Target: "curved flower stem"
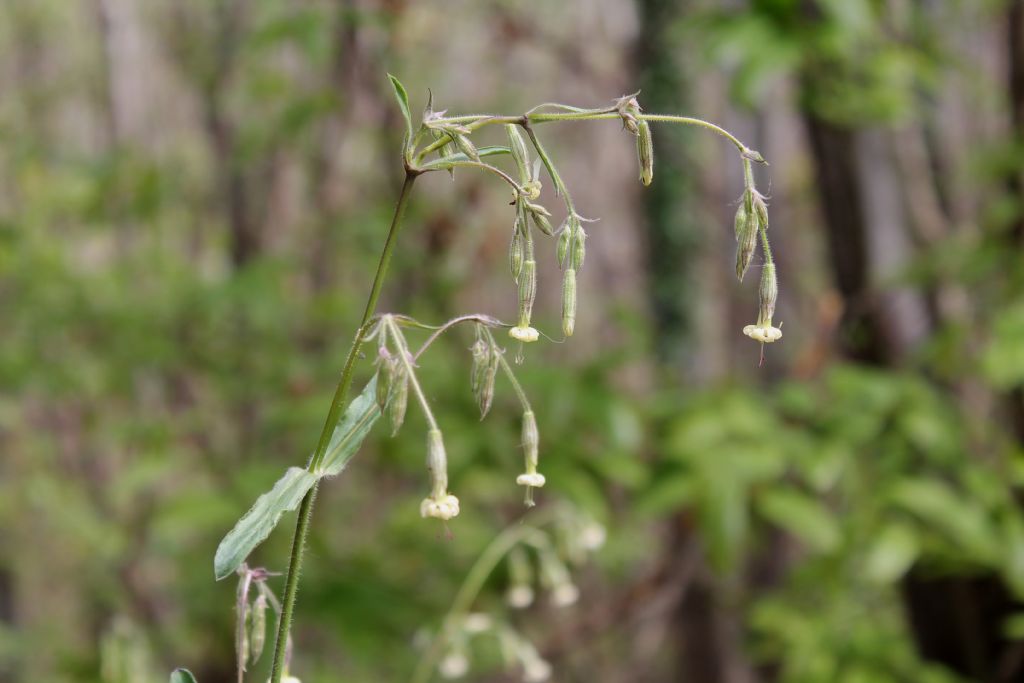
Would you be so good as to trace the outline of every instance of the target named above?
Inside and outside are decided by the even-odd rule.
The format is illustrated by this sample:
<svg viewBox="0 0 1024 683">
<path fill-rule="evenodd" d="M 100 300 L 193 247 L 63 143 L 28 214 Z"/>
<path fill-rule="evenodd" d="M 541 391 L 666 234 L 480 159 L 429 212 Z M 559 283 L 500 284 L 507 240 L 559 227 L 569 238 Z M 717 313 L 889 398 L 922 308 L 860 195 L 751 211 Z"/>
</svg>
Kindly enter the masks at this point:
<svg viewBox="0 0 1024 683">
<path fill-rule="evenodd" d="M 481 162 L 470 160 L 461 160 L 447 161 L 440 159 L 419 167 L 419 170 L 425 172 L 430 171 L 447 170 L 458 166 L 479 168 L 495 174 L 499 176 L 513 188 L 517 194 L 524 194 L 524 189 L 513 178 L 497 167 Z"/>
<path fill-rule="evenodd" d="M 559 121 L 586 121 L 619 119 L 620 115 L 616 111 L 592 110 L 557 112 L 537 112 L 532 110 L 526 114 L 519 116 L 489 115 L 474 115 L 444 118 L 442 122 L 454 124 L 469 124 L 470 129 L 476 129 L 487 125 L 513 123 L 526 127 L 530 124 Z M 637 118 L 653 122 L 663 122 L 702 127 L 727 139 L 744 155 L 753 152 L 730 132 L 712 123 L 699 118 L 659 114 L 639 114 Z M 420 159 L 427 153 L 443 146 L 444 142 L 438 141 L 425 148 L 420 154 Z M 551 103 L 543 106 L 568 106 Z"/>
<path fill-rule="evenodd" d="M 395 209 L 386 240 L 379 259 L 374 280 L 367 301 L 361 322 L 351 347 L 315 452 L 311 459 L 307 469 L 313 471 L 319 466 L 324 456 L 332 432 L 342 410 L 347 393 L 351 385 L 354 366 L 362 342 L 368 328 L 368 323 L 374 314 L 411 190 L 418 171 L 407 171 Z M 288 637 L 293 616 L 304 549 L 318 486 L 314 485 L 303 498 L 299 510 L 293 539 L 274 652 L 270 683 L 280 683 L 284 670 Z"/>
<path fill-rule="evenodd" d="M 411 679 L 411 683 L 427 683 L 439 659 L 448 634 L 460 618 L 466 614 L 488 578 L 505 555 L 520 543 L 532 541 L 536 544 L 543 544 L 547 539 L 536 527 L 551 520 L 542 520 L 538 519 L 530 526 L 518 524 L 507 528 L 499 534 L 478 558 L 469 571 L 442 623 L 441 627 L 424 656 L 420 660 Z"/>
<path fill-rule="evenodd" d="M 512 327 L 510 325 L 490 316 L 481 314 L 469 314 L 454 318 L 439 326 L 433 326 L 429 328 L 435 330 L 421 346 L 417 352 L 413 355 L 413 360 L 418 360 L 423 353 L 445 332 L 458 324 L 466 322 L 474 322 L 479 323 L 488 327 Z"/>
</svg>

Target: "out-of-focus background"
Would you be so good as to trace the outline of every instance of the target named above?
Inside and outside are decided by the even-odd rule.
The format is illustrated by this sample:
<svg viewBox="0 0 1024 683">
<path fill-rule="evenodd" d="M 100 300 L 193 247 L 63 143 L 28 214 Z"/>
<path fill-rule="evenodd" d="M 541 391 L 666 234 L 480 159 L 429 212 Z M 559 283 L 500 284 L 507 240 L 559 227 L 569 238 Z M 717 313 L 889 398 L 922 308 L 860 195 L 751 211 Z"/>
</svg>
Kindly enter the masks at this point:
<svg viewBox="0 0 1024 683">
<path fill-rule="evenodd" d="M 505 608 L 506 569 L 492 575 L 473 609 L 505 618 L 554 666 L 553 680 L 617 682 L 995 682 L 1024 680 L 1024 297 L 1024 2 L 988 0 L 603 0 L 554 2 L 497 0 L 6 0 L 0 14 L 0 682 L 162 682 L 172 666 L 189 666 L 203 683 L 234 679 L 234 583 L 213 581 L 213 549 L 255 497 L 312 450 L 362 307 L 401 177 L 401 120 L 384 74 L 402 78 L 419 113 L 431 88 L 436 106 L 454 113 L 519 112 L 545 101 L 597 107 L 638 89 L 646 111 L 690 114 L 721 123 L 772 162 L 756 172 L 770 200 L 784 336 L 758 368 L 758 346 L 740 333 L 756 316 L 758 261 L 742 285 L 735 280 L 732 215 L 743 185 L 735 148 L 705 131 L 655 126 L 655 185 L 639 186 L 632 138 L 615 121 L 537 126 L 583 214 L 594 218 L 580 282 L 577 332 L 568 343 L 532 345 L 518 373 L 538 415 L 545 486 L 533 515 L 566 503 L 605 527 L 607 543 L 572 573 L 580 600 L 560 609 L 542 597 L 522 613 Z M 500 380 L 494 411 L 480 424 L 469 386 L 470 330 L 460 330 L 422 358 L 420 376 L 444 431 L 462 513 L 448 528 L 421 519 L 425 423 L 415 407 L 397 439 L 378 426 L 345 474 L 321 488 L 298 605 L 293 670 L 305 682 L 406 681 L 474 560 L 501 529 L 522 519 L 518 405 Z M 506 190 L 490 177 L 464 170 L 419 180 L 381 306 L 432 322 L 470 311 L 514 319 L 517 298 L 505 264 L 512 215 Z M 537 326 L 559 336 L 559 278 L 551 241 L 541 243 Z M 275 572 L 285 569 L 293 517 L 289 516 L 251 560 Z M 520 681 L 485 652 L 471 657 L 468 681 Z M 358 367 L 357 386 L 373 372 L 369 359 Z M 249 679 L 266 680 L 266 655 Z M 543 200 L 561 217 L 548 182 Z"/>
</svg>

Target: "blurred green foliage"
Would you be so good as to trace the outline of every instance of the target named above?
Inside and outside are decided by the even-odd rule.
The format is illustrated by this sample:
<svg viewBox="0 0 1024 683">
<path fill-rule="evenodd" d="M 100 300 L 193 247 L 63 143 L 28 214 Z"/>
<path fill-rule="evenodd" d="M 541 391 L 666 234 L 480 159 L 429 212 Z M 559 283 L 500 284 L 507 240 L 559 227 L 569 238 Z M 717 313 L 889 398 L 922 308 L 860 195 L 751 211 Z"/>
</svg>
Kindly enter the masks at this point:
<svg viewBox="0 0 1024 683">
<path fill-rule="evenodd" d="M 66 145 L 50 120 L 61 97 L 99 99 L 98 58 L 20 85 L 19 96 L 0 99 L 0 293 L 5 319 L 0 341 L 0 607 L 15 599 L 17 620 L 0 608 L 0 679 L 120 683 L 163 679 L 173 666 L 188 665 L 204 682 L 232 676 L 233 586 L 212 581 L 212 553 L 224 533 L 286 467 L 301 464 L 318 432 L 354 325 L 387 212 L 400 125 L 397 113 L 382 127 L 352 124 L 355 152 L 369 159 L 357 184 L 358 206 L 303 212 L 296 239 L 233 263 L 230 222 L 218 185 L 234 172 L 249 187 L 252 217 L 265 212 L 268 168 L 283 154 L 307 170 L 318 165 L 324 124 L 355 103 L 330 80 L 335 28 L 390 30 L 387 10 L 342 12 L 317 2 L 294 11 L 259 1 L 240 35 L 227 37 L 203 3 L 187 3 L 185 31 L 164 3 L 154 9 L 162 41 L 188 87 L 232 116 L 233 147 L 210 152 L 198 133 L 158 151 L 127 143 Z M 904 368 L 880 369 L 836 362 L 815 374 L 762 383 L 752 370 L 733 383 L 654 382 L 640 390 L 622 379 L 644 363 L 659 377 L 650 322 L 625 312 L 617 321 L 626 338 L 585 359 L 532 348 L 519 374 L 540 419 L 544 504 L 565 497 L 609 527 L 609 544 L 582 578 L 585 604 L 620 594 L 664 552 L 663 525 L 681 525 L 698 541 L 724 609 L 741 617 L 745 650 L 783 681 L 954 681 L 955 675 L 919 656 L 900 595 L 911 571 L 930 577 L 997 577 L 1018 605 L 1024 598 L 1024 523 L 1019 502 L 1024 455 L 1008 421 L 993 420 L 955 388 L 967 382 L 995 403 L 1024 386 L 1024 270 L 1006 240 L 1021 212 L 1018 196 L 1002 191 L 986 196 L 975 230 L 925 246 L 895 284 L 964 286 L 970 293 L 970 316 L 941 325 Z M 471 562 L 499 529 L 522 514 L 514 478 L 520 466 L 517 402 L 501 381 L 494 414 L 481 424 L 469 388 L 468 331 L 425 357 L 421 377 L 444 425 L 455 490 L 464 502 L 451 538 L 416 514 L 425 485 L 422 417 L 414 413 L 396 440 L 375 431 L 349 471 L 323 488 L 299 601 L 296 662 L 305 682 L 402 680 L 415 665 L 414 633 L 437 624 Z M 817 79 L 802 104 L 843 125 L 875 125 L 920 117 L 921 93 L 934 93 L 956 57 L 941 48 L 943 15 L 920 18 L 925 2 L 894 18 L 868 0 L 810 2 L 755 0 L 745 12 L 703 12 L 683 23 L 702 30 L 702 50 L 733 71 L 735 99 L 751 105 L 780 78 L 809 73 Z M 472 286 L 473 269 L 423 234 L 413 233 L 395 268 L 396 305 L 429 321 L 453 314 L 454 292 Z M 58 2 L 22 2 L 5 9 L 11 20 L 0 38 L 5 53 L 41 58 L 17 36 L 56 40 L 74 16 Z M 1021 169 L 1018 145 L 977 148 L 968 168 L 977 185 L 998 185 Z M 541 646 L 566 618 L 540 606 L 519 620 Z M 282 571 L 290 540 L 283 524 L 251 561 Z M 450 219 L 444 198 L 414 205 L 411 223 L 425 226 Z M 481 609 L 501 611 L 505 577 L 498 573 L 481 598 Z M 998 625 L 1010 644 L 1024 639 L 1024 617 L 1017 613 Z M 229 84 L 217 48 L 237 39 Z M 327 253 L 326 285 L 311 274 L 310 261 Z M 620 652 L 625 637 L 579 647 Z M 299 61 L 306 78 L 296 78 L 283 53 Z M 745 580 L 768 565 L 771 581 Z M 605 629 L 622 637 L 629 624 Z"/>
</svg>

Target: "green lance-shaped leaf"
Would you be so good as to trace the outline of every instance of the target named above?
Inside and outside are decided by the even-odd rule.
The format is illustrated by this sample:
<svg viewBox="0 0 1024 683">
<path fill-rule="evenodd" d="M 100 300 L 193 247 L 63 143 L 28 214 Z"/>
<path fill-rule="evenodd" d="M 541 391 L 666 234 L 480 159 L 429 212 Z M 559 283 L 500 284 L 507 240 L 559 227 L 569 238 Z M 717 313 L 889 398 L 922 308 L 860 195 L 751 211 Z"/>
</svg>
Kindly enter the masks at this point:
<svg viewBox="0 0 1024 683">
<path fill-rule="evenodd" d="M 406 90 L 402 83 L 394 76 L 388 73 L 388 77 L 394 90 L 395 96 L 406 124 L 406 147 L 412 139 L 413 131 L 412 121 L 410 112 L 408 95 Z"/>
<path fill-rule="evenodd" d="M 334 431 L 317 472 L 320 477 L 337 475 L 342 471 L 361 444 L 381 413 L 376 401 L 376 376 L 364 388 L 360 395 L 349 404 Z"/>
<path fill-rule="evenodd" d="M 215 575 L 218 581 L 233 573 L 257 546 L 268 537 L 284 513 L 296 509 L 304 496 L 320 478 L 340 473 L 381 414 L 376 402 L 376 377 L 374 377 L 355 400 L 350 404 L 336 426 L 319 467 L 313 472 L 297 467 L 289 468 L 271 491 L 260 496 L 253 506 L 224 538 L 216 551 L 214 563 Z"/>
<path fill-rule="evenodd" d="M 169 683 L 197 683 L 196 679 L 192 673 L 188 669 L 178 668 L 173 671 L 170 675 Z"/>
<path fill-rule="evenodd" d="M 305 469 L 297 467 L 290 467 L 275 485 L 271 491 L 260 496 L 252 507 L 239 521 L 221 542 L 215 554 L 215 576 L 219 580 L 231 575 L 245 560 L 255 547 L 265 540 L 276 525 L 283 513 L 295 509 L 303 497 L 316 482 L 318 477 Z"/>
</svg>

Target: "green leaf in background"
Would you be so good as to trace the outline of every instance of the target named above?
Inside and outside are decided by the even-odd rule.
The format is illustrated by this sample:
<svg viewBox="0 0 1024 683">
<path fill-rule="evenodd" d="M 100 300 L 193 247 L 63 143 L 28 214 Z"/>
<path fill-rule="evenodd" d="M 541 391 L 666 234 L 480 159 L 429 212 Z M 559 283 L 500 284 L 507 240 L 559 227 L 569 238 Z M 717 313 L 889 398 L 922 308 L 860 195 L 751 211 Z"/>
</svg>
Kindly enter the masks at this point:
<svg viewBox="0 0 1024 683">
<path fill-rule="evenodd" d="M 395 76 L 388 74 L 388 77 L 394 90 L 395 95 L 406 124 L 406 135 L 407 133 L 406 143 L 412 139 L 413 129 L 412 120 L 410 112 L 408 96 L 406 89 L 402 84 Z"/>
<path fill-rule="evenodd" d="M 865 558 L 864 574 L 869 580 L 882 584 L 889 584 L 901 579 L 920 554 L 916 531 L 907 525 L 899 524 L 891 524 L 884 529 L 872 543 Z"/>
<path fill-rule="evenodd" d="M 169 683 L 197 683 L 195 677 L 188 669 L 178 668 L 173 671 L 170 676 Z"/>
<path fill-rule="evenodd" d="M 767 519 L 793 534 L 815 550 L 822 552 L 831 552 L 839 546 L 842 536 L 838 524 L 830 511 L 818 501 L 798 491 L 781 489 L 768 491 L 758 501 L 759 512 Z"/>
<path fill-rule="evenodd" d="M 360 395 L 349 404 L 334 430 L 320 466 L 314 473 L 303 468 L 291 467 L 269 492 L 260 496 L 253 506 L 224 538 L 216 551 L 214 564 L 216 577 L 219 581 L 234 572 L 255 548 L 267 538 L 284 513 L 295 509 L 303 497 L 320 478 L 339 474 L 352 456 L 356 452 L 372 426 L 381 414 L 375 400 L 376 382 L 375 376 L 364 388 Z"/>
<path fill-rule="evenodd" d="M 265 540 L 276 525 L 284 512 L 294 510 L 303 497 L 318 480 L 316 475 L 298 467 L 291 467 L 275 485 L 271 491 L 260 496 L 253 506 L 224 538 L 216 551 L 214 564 L 216 580 L 220 580 L 230 575 L 242 564 L 255 547 Z"/>
<path fill-rule="evenodd" d="M 364 388 L 360 395 L 349 404 L 332 435 L 323 459 L 316 473 L 317 477 L 333 476 L 340 473 L 357 450 L 374 424 L 381 414 L 375 397 L 377 379 L 376 374 Z"/>
<path fill-rule="evenodd" d="M 999 562 L 1002 546 L 996 527 L 978 502 L 953 489 L 943 481 L 924 479 L 906 479 L 895 486 L 892 493 L 894 502 L 914 514 L 933 529 L 964 549 L 966 556 L 977 562 Z"/>
</svg>

